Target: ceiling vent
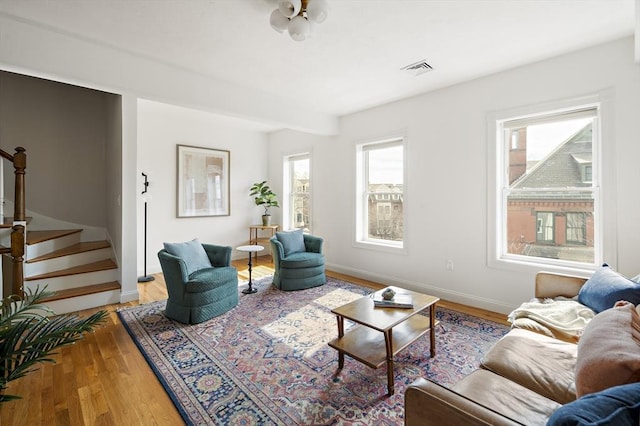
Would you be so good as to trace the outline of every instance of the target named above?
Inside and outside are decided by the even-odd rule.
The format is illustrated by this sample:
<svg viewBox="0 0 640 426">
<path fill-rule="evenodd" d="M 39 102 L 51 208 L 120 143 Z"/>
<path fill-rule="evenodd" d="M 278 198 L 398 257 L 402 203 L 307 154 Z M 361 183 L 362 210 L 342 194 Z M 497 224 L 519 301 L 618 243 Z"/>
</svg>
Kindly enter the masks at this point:
<svg viewBox="0 0 640 426">
<path fill-rule="evenodd" d="M 427 60 L 422 60 L 404 67 L 400 69 L 409 73 L 414 76 L 417 76 L 428 72 L 434 69 L 425 61 Z"/>
</svg>

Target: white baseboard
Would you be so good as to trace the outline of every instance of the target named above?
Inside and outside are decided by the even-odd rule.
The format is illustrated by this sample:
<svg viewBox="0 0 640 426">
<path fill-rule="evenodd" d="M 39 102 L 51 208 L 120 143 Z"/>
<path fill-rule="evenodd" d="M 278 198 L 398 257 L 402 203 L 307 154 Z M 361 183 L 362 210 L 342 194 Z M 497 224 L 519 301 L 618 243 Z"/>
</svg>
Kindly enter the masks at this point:
<svg viewBox="0 0 640 426">
<path fill-rule="evenodd" d="M 138 301 L 139 299 L 139 293 L 136 289 L 136 291 L 131 291 L 125 292 L 121 291 L 120 296 L 120 303 L 124 303 L 132 301 Z"/>
<path fill-rule="evenodd" d="M 487 310 L 493 312 L 502 313 L 506 315 L 517 307 L 502 302 L 454 291 L 420 282 L 415 282 L 394 277 L 376 274 L 363 270 L 336 264 L 326 264 L 325 267 L 329 270 L 367 280 L 385 285 L 390 285 L 435 296 L 445 300 Z"/>
</svg>

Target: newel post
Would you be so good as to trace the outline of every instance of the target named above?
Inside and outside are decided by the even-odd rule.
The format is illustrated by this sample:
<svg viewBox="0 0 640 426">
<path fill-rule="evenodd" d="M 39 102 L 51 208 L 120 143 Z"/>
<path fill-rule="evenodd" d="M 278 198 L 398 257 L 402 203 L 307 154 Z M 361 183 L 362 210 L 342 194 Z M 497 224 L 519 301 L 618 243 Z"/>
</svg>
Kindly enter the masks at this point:
<svg viewBox="0 0 640 426">
<path fill-rule="evenodd" d="M 25 230 L 25 225 L 15 225 L 12 227 L 11 240 L 11 254 L 13 266 L 12 281 L 12 294 L 23 296 L 24 272 L 24 264 Z"/>
<path fill-rule="evenodd" d="M 25 195 L 25 181 L 26 159 L 26 150 L 22 147 L 17 147 L 13 159 L 15 179 L 15 193 L 14 222 L 22 222 L 26 220 Z"/>
<path fill-rule="evenodd" d="M 12 288 L 14 294 L 23 295 L 24 277 L 25 232 L 26 226 L 25 187 L 26 151 L 23 147 L 16 147 L 13 161 L 15 178 L 14 209 L 14 218 L 11 236 L 11 253 L 13 265 Z"/>
</svg>

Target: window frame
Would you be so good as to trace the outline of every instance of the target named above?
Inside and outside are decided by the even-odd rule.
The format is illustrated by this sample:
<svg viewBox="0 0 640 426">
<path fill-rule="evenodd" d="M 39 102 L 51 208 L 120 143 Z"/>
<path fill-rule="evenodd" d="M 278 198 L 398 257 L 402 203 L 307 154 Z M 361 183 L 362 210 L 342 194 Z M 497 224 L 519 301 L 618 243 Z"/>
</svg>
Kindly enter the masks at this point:
<svg viewBox="0 0 640 426">
<path fill-rule="evenodd" d="M 282 218 L 283 224 L 283 229 L 297 229 L 293 216 L 294 212 L 293 198 L 294 194 L 292 186 L 293 172 L 294 162 L 307 159 L 309 162 L 309 181 L 307 193 L 309 196 L 309 222 L 304 225 L 305 232 L 312 233 L 313 225 L 313 196 L 312 191 L 313 185 L 312 181 L 313 161 L 311 150 L 283 156 L 283 192 L 284 194 L 282 202 L 283 212 Z"/>
<path fill-rule="evenodd" d="M 605 190 L 614 187 L 615 177 L 615 168 L 611 166 L 615 160 L 613 131 L 614 123 L 613 109 L 614 101 L 613 90 L 607 89 L 591 95 L 490 112 L 487 115 L 487 163 L 488 167 L 487 180 L 488 195 L 487 212 L 487 267 L 533 273 L 543 270 L 553 272 L 583 275 L 588 276 L 605 261 L 614 268 L 617 262 L 615 209 L 616 199 L 614 190 Z M 598 114 L 594 122 L 592 151 L 594 160 L 592 164 L 593 170 L 594 212 L 597 223 L 594 223 L 594 260 L 592 264 L 562 260 L 532 257 L 528 259 L 523 256 L 507 256 L 503 254 L 505 231 L 503 225 L 506 220 L 506 209 L 502 205 L 503 179 L 507 171 L 508 150 L 502 142 L 503 132 L 499 123 L 519 117 L 540 116 L 593 107 L 597 108 Z M 602 167 L 606 163 L 610 167 Z"/>
<path fill-rule="evenodd" d="M 362 248 L 380 251 L 407 254 L 408 228 L 407 215 L 408 209 L 407 205 L 408 171 L 407 161 L 408 157 L 408 146 L 406 134 L 395 134 L 388 137 L 355 143 L 355 170 L 356 174 L 354 228 L 353 243 L 354 247 Z M 368 237 L 368 198 L 370 194 L 365 186 L 369 172 L 367 163 L 364 153 L 376 149 L 384 149 L 395 145 L 402 147 L 403 154 L 402 159 L 403 174 L 402 193 L 402 205 L 403 237 L 402 241 L 395 241 Z M 383 201 L 393 202 L 393 197 L 389 197 Z"/>
</svg>

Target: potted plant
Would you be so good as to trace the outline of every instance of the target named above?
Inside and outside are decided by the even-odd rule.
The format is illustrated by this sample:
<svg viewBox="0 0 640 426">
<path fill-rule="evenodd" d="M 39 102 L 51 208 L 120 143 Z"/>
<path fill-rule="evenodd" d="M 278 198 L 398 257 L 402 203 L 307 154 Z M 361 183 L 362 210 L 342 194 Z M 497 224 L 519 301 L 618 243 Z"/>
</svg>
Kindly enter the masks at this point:
<svg viewBox="0 0 640 426">
<path fill-rule="evenodd" d="M 16 295 L 10 295 L 2 300 L 0 320 L 0 404 L 9 401 L 20 398 L 19 396 L 5 394 L 9 382 L 24 376 L 36 369 L 36 363 L 55 362 L 50 356 L 54 350 L 61 346 L 68 345 L 80 339 L 85 332 L 91 331 L 99 324 L 107 319 L 108 313 L 103 310 L 97 312 L 85 318 L 80 318 L 76 315 L 49 316 L 54 313 L 45 305 L 40 302 L 53 293 L 38 289 L 34 291 L 28 290 L 24 298 Z"/>
<path fill-rule="evenodd" d="M 264 214 L 262 217 L 262 222 L 265 227 L 271 224 L 271 217 L 269 211 L 270 207 L 280 207 L 276 198 L 277 196 L 268 185 L 266 180 L 258 183 L 253 184 L 250 189 L 250 196 L 254 197 L 255 204 L 264 208 Z"/>
</svg>

